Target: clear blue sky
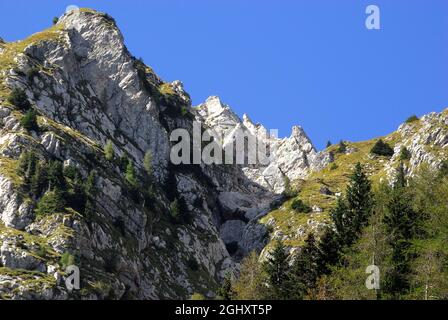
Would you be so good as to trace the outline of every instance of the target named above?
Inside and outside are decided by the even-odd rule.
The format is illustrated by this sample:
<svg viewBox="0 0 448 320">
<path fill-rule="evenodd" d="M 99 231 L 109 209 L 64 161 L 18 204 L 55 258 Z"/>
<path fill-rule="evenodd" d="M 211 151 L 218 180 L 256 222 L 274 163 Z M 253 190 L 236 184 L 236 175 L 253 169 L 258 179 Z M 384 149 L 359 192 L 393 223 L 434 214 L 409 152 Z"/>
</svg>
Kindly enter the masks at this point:
<svg viewBox="0 0 448 320">
<path fill-rule="evenodd" d="M 211 95 L 218 95 L 241 115 L 246 112 L 256 121 L 263 123 L 269 128 L 279 128 L 281 136 L 288 136 L 292 125 L 301 124 L 318 148 L 322 148 L 328 139 L 336 142 L 341 139 L 355 141 L 367 139 L 389 133 L 411 114 L 421 115 L 433 111 L 439 111 L 448 106 L 448 1 L 444 0 L 242 0 L 130 0 L 124 1 L 0 0 L 0 36 L 10 41 L 20 39 L 49 26 L 53 17 L 61 15 L 68 5 L 93 8 L 110 14 L 115 17 L 130 50 L 135 56 L 142 57 L 166 81 L 181 79 L 197 105 Z M 382 31 L 370 31 L 365 28 L 365 9 L 370 3 L 380 6 Z"/>
</svg>

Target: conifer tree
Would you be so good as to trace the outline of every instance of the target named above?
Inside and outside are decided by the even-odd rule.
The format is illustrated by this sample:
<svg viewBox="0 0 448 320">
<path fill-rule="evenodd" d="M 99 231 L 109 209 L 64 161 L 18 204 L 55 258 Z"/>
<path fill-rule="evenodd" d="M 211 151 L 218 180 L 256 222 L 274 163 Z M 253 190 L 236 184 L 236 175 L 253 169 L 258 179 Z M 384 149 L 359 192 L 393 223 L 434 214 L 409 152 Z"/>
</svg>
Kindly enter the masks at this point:
<svg viewBox="0 0 448 320">
<path fill-rule="evenodd" d="M 153 172 L 153 157 L 151 151 L 148 150 L 145 154 L 144 161 L 144 166 L 145 170 L 149 177 L 151 177 Z"/>
<path fill-rule="evenodd" d="M 125 176 L 126 180 L 131 187 L 133 188 L 137 188 L 138 186 L 138 181 L 136 175 L 135 169 L 132 163 L 133 162 L 129 162 L 126 169 L 126 173 Z"/>
<path fill-rule="evenodd" d="M 241 266 L 239 277 L 233 284 L 232 282 L 233 291 L 237 300 L 259 300 L 264 299 L 265 295 L 266 287 L 265 285 L 266 279 L 262 266 L 259 261 L 259 257 L 257 253 L 253 251 L 242 261 Z"/>
<path fill-rule="evenodd" d="M 331 228 L 327 228 L 323 234 L 320 240 L 319 245 L 319 255 L 320 253 L 319 262 L 319 275 L 329 274 L 330 270 L 330 267 L 335 265 L 338 263 L 340 255 L 341 245 L 338 239 L 336 232 Z"/>
<path fill-rule="evenodd" d="M 115 155 L 112 141 L 110 140 L 108 140 L 104 148 L 104 152 L 106 160 L 110 161 L 114 160 L 114 155 Z"/>
<path fill-rule="evenodd" d="M 292 291 L 293 291 L 292 297 L 296 299 L 302 299 L 307 293 L 307 291 L 314 288 L 319 275 L 320 252 L 314 234 L 310 234 L 305 242 L 305 244 L 300 252 L 294 261 L 290 278 Z"/>
<path fill-rule="evenodd" d="M 349 184 L 347 188 L 347 193 L 346 197 L 348 206 L 352 216 L 354 225 L 353 226 L 355 232 L 359 233 L 363 227 L 367 224 L 372 212 L 373 204 L 373 199 L 371 189 L 371 183 L 364 171 L 360 163 L 357 163 L 355 167 L 354 171 L 351 176 Z"/>
<path fill-rule="evenodd" d="M 285 246 L 281 241 L 277 241 L 276 245 L 266 262 L 264 264 L 264 269 L 267 274 L 268 283 L 270 291 L 271 298 L 281 300 L 285 300 L 289 298 L 291 293 L 290 286 L 291 283 L 289 277 L 289 261 Z"/>
<path fill-rule="evenodd" d="M 418 216 L 412 206 L 412 196 L 407 187 L 405 178 L 403 177 L 402 170 L 398 170 L 395 184 L 391 191 L 390 199 L 387 204 L 387 212 L 384 218 L 384 222 L 389 236 L 389 243 L 392 248 L 392 258 L 391 256 L 392 267 L 386 276 L 385 284 L 385 292 L 395 298 L 399 298 L 402 294 L 406 293 L 409 288 L 409 282 L 410 262 L 412 258 L 409 249 L 411 246 L 411 241 L 417 232 L 418 224 Z"/>
<path fill-rule="evenodd" d="M 232 277 L 230 272 L 227 272 L 224 279 L 222 284 L 218 290 L 217 293 L 218 297 L 222 300 L 226 300 L 228 301 L 233 299 L 234 293 L 232 287 Z"/>
</svg>

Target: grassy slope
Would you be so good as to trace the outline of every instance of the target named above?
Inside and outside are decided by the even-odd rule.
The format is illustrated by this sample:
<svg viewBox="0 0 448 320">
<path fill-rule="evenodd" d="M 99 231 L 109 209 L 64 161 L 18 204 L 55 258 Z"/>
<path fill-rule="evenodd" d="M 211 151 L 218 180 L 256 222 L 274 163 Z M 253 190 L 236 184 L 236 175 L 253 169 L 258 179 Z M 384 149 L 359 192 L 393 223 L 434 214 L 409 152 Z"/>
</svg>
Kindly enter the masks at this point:
<svg viewBox="0 0 448 320">
<path fill-rule="evenodd" d="M 333 193 L 344 193 L 347 184 L 349 180 L 349 176 L 357 162 L 362 163 L 373 184 L 374 187 L 386 177 L 385 166 L 388 162 L 390 158 L 370 155 L 370 151 L 379 138 L 371 140 L 353 143 L 347 142 L 348 150 L 352 149 L 355 151 L 348 154 L 341 154 L 337 152 L 339 145 L 333 145 L 326 150 L 335 154 L 335 166 L 330 165 L 321 171 L 312 173 L 306 180 L 296 181 L 294 186 L 298 189 L 298 194 L 297 198 L 302 200 L 307 204 L 311 206 L 315 205 L 321 208 L 323 212 L 310 214 L 298 213 L 291 209 L 291 204 L 294 199 L 287 201 L 278 209 L 271 212 L 260 220 L 261 223 L 266 224 L 273 218 L 275 219 L 274 232 L 280 231 L 287 237 L 284 241 L 286 245 L 295 246 L 301 246 L 310 231 L 308 224 L 309 218 L 318 222 L 328 221 L 330 211 L 336 201 L 336 197 L 320 194 L 321 187 L 328 187 Z M 395 132 L 391 134 L 380 138 L 392 146 L 392 147 L 403 139 L 400 133 Z M 413 133 L 418 131 L 421 126 L 419 120 L 411 124 Z M 304 235 L 299 237 L 296 234 L 300 226 L 306 230 Z M 272 239 L 266 248 L 271 248 L 275 241 Z M 436 152 L 441 150 L 432 150 Z"/>
</svg>

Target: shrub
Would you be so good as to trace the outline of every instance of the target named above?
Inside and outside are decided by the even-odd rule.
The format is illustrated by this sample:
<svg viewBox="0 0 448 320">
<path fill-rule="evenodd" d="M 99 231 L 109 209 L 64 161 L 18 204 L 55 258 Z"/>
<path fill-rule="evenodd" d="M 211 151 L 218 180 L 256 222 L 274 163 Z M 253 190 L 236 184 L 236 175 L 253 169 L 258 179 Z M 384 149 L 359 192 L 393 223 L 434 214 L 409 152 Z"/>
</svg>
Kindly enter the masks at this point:
<svg viewBox="0 0 448 320">
<path fill-rule="evenodd" d="M 27 77 L 29 81 L 32 81 L 34 78 L 35 77 L 39 75 L 39 69 L 37 68 L 32 68 L 27 71 Z"/>
<path fill-rule="evenodd" d="M 187 266 L 190 270 L 194 271 L 198 271 L 199 269 L 199 264 L 195 258 L 191 257 L 187 262 Z"/>
<path fill-rule="evenodd" d="M 39 201 L 35 210 L 37 216 L 40 217 L 44 216 L 49 215 L 63 211 L 65 207 L 65 201 L 60 191 L 50 191 L 45 194 Z"/>
<path fill-rule="evenodd" d="M 172 218 L 176 220 L 179 218 L 180 212 L 179 204 L 177 199 L 171 203 L 170 206 L 170 213 Z"/>
<path fill-rule="evenodd" d="M 67 165 L 69 166 L 65 166 L 63 170 L 63 175 L 68 178 L 72 180 L 74 180 L 79 176 L 79 172 L 77 168 L 76 167 L 72 165 Z"/>
<path fill-rule="evenodd" d="M 338 151 L 338 153 L 346 153 L 347 151 L 347 146 L 344 141 L 341 140 L 339 144 Z"/>
<path fill-rule="evenodd" d="M 39 128 L 37 122 L 37 115 L 35 111 L 34 110 L 30 110 L 21 118 L 20 123 L 24 129 L 28 130 L 29 131 L 38 131 Z"/>
<path fill-rule="evenodd" d="M 386 143 L 381 139 L 377 141 L 373 147 L 370 152 L 373 154 L 381 156 L 386 156 L 390 157 L 394 155 L 394 151 L 391 146 Z"/>
<path fill-rule="evenodd" d="M 192 295 L 190 300 L 195 301 L 202 301 L 207 299 L 204 296 L 204 295 L 197 293 L 195 293 Z"/>
<path fill-rule="evenodd" d="M 52 21 L 53 25 L 55 25 L 59 22 L 59 18 L 58 17 L 54 17 Z"/>
<path fill-rule="evenodd" d="M 330 141 L 328 141 L 326 145 L 326 148 L 328 148 L 332 146 L 332 142 Z"/>
<path fill-rule="evenodd" d="M 104 152 L 106 160 L 111 161 L 114 159 L 114 150 L 112 141 L 108 140 L 104 148 Z"/>
<path fill-rule="evenodd" d="M 333 171 L 338 169 L 339 168 L 337 164 L 336 163 L 332 163 L 330 167 L 330 170 Z"/>
<path fill-rule="evenodd" d="M 65 268 L 67 267 L 75 264 L 75 257 L 69 253 L 67 252 L 65 252 L 61 257 L 59 262 L 61 266 Z"/>
<path fill-rule="evenodd" d="M 400 160 L 403 161 L 410 160 L 412 156 L 410 152 L 407 148 L 403 146 L 400 151 Z"/>
<path fill-rule="evenodd" d="M 144 161 L 144 166 L 145 170 L 149 177 L 151 177 L 153 172 L 153 157 L 151 151 L 148 150 L 145 154 Z"/>
<path fill-rule="evenodd" d="M 291 207 L 291 208 L 297 212 L 302 213 L 310 213 L 312 210 L 312 208 L 307 205 L 300 199 L 296 199 L 292 202 Z"/>
<path fill-rule="evenodd" d="M 419 118 L 415 115 L 413 115 L 409 117 L 405 122 L 407 123 L 411 123 L 419 120 Z"/>
<path fill-rule="evenodd" d="M 15 88 L 17 89 L 12 90 L 8 98 L 8 102 L 22 110 L 28 110 L 31 106 L 31 105 L 25 92 L 21 89 Z"/>
<path fill-rule="evenodd" d="M 136 176 L 136 172 L 133 164 L 131 163 L 133 162 L 129 162 L 126 169 L 125 177 L 128 184 L 133 188 L 138 188 L 138 180 Z"/>
</svg>

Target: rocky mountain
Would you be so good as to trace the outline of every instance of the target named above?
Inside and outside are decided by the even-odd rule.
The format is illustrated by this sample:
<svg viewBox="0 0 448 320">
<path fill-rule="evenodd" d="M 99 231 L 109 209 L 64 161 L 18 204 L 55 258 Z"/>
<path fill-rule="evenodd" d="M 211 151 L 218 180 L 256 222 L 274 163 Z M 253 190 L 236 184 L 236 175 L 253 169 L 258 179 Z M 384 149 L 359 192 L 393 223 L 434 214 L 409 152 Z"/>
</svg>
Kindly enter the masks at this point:
<svg viewBox="0 0 448 320">
<path fill-rule="evenodd" d="M 253 123 L 247 115 L 241 119 L 217 97 L 212 97 L 198 107 L 192 107 L 190 98 L 180 81 L 166 83 L 140 60 L 133 57 L 124 44 L 123 37 L 111 16 L 87 9 L 66 13 L 53 27 L 21 41 L 10 43 L 0 41 L 0 299 L 172 299 L 187 298 L 196 291 L 211 297 L 228 270 L 238 269 L 238 261 L 253 250 L 266 254 L 273 239 L 280 239 L 296 250 L 310 231 L 319 231 L 327 222 L 328 212 L 346 180 L 346 175 L 357 161 L 365 163 L 374 181 L 389 178 L 396 168 L 404 145 L 410 151 L 405 163 L 409 175 L 423 162 L 437 167 L 446 156 L 445 149 L 448 144 L 448 112 L 435 113 L 402 125 L 399 130 L 382 139 L 395 147 L 394 157 L 375 157 L 369 152 L 376 140 L 348 144 L 342 153 L 336 145 L 318 153 L 301 127 L 294 127 L 291 137 L 282 139 L 269 134 L 262 125 Z M 224 148 L 233 142 L 235 129 L 241 129 L 249 139 L 256 138 L 267 146 L 270 156 L 269 163 L 253 164 L 175 165 L 169 160 L 173 143 L 169 134 L 180 127 L 192 133 L 195 120 L 202 123 L 202 129 L 212 129 Z M 284 202 L 285 181 L 291 181 L 297 190 L 297 198 L 306 201 L 314 210 L 308 215 L 291 210 L 292 199 Z M 80 267 L 81 290 L 69 291 L 65 285 L 68 264 Z"/>
<path fill-rule="evenodd" d="M 73 294 L 83 298 L 135 298 L 148 299 L 189 297 L 194 291 L 209 294 L 223 278 L 225 271 L 234 267 L 235 258 L 255 249 L 260 251 L 266 242 L 267 229 L 256 221 L 257 216 L 267 212 L 275 196 L 268 190 L 248 180 L 239 166 L 171 165 L 169 132 L 178 128 L 192 129 L 193 116 L 188 95 L 180 82 L 165 83 L 149 68 L 130 54 L 123 43 L 123 36 L 110 16 L 84 9 L 65 14 L 54 27 L 18 42 L 2 44 L 0 58 L 1 74 L 0 127 L 0 229 L 0 295 L 5 298 L 65 299 L 69 296 L 64 284 L 64 258 L 81 267 L 82 290 Z M 50 215 L 36 215 L 36 209 L 44 196 L 32 191 L 27 178 L 18 168 L 27 151 L 36 155 L 39 168 L 61 162 L 65 171 L 76 172 L 77 178 L 64 177 L 65 192 L 69 193 L 78 188 L 76 179 L 83 181 L 93 177 L 94 192 L 88 195 L 89 217 L 85 203 L 79 206 L 79 199 L 72 205 Z M 36 113 L 37 128 L 27 128 L 23 121 L 30 112 Z M 103 150 L 107 142 L 112 145 L 114 157 L 106 161 Z M 151 176 L 146 172 L 144 164 L 145 154 L 151 154 Z M 25 99 L 10 99 L 13 91 L 26 93 Z"/>
<path fill-rule="evenodd" d="M 219 97 L 210 97 L 206 102 L 198 106 L 194 111 L 198 120 L 204 123 L 207 127 L 212 128 L 223 141 L 223 147 L 225 148 L 227 144 L 234 144 L 234 139 L 235 131 L 240 130 L 246 134 L 249 140 L 257 141 L 264 144 L 270 157 L 268 163 L 264 163 L 258 160 L 256 164 L 242 166 L 246 176 L 252 181 L 275 193 L 280 193 L 284 191 L 285 177 L 292 181 L 304 178 L 312 171 L 319 170 L 332 161 L 331 157 L 328 153 L 322 152 L 318 153 L 303 129 L 299 126 L 293 127 L 291 136 L 288 138 L 281 139 L 272 134 L 263 125 L 253 123 L 249 116 L 245 114 L 242 120 L 232 111 L 231 107 L 222 103 Z"/>
</svg>

